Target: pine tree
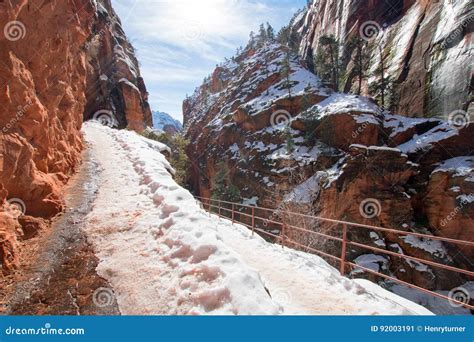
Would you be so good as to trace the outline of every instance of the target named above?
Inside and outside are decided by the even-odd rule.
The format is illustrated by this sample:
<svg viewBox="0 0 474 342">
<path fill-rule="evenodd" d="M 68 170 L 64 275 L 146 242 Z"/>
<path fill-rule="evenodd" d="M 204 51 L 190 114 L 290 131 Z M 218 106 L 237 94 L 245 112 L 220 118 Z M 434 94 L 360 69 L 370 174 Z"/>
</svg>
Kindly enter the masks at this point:
<svg viewBox="0 0 474 342">
<path fill-rule="evenodd" d="M 291 75 L 291 59 L 290 50 L 286 49 L 284 58 L 281 65 L 281 74 L 282 76 L 285 80 L 284 85 L 283 83 L 284 88 L 288 90 L 288 95 L 290 99 L 292 97 L 291 88 L 292 90 Z"/>
<path fill-rule="evenodd" d="M 304 94 L 301 100 L 301 110 L 304 111 L 308 109 L 311 105 L 309 95 L 311 91 L 311 87 L 309 84 L 305 87 L 304 92 Z"/>
<path fill-rule="evenodd" d="M 188 144 L 189 146 L 189 141 L 184 138 L 181 134 L 177 134 L 173 136 L 171 146 L 173 154 L 171 161 L 172 166 L 176 172 L 174 176 L 177 183 L 184 186 L 187 180 L 187 176 L 189 160 L 186 152 L 186 148 Z"/>
<path fill-rule="evenodd" d="M 266 58 L 263 58 L 262 62 L 263 74 L 264 74 L 266 78 L 268 78 L 270 74 L 269 66 L 268 62 Z M 269 88 L 267 88 L 266 93 L 268 96 L 269 92 Z"/>
<path fill-rule="evenodd" d="M 298 33 L 292 30 L 290 26 L 285 26 L 278 32 L 276 40 L 281 44 L 288 47 L 293 53 L 298 53 L 299 50 L 300 40 Z"/>
<path fill-rule="evenodd" d="M 306 133 L 305 137 L 306 143 L 313 146 L 316 140 L 315 134 L 314 134 L 316 129 L 319 124 L 319 111 L 316 107 L 312 107 L 301 114 L 301 119 L 305 127 L 305 131 Z"/>
<path fill-rule="evenodd" d="M 252 30 L 249 35 L 249 41 L 247 47 L 247 49 L 254 49 L 256 45 L 256 37 L 254 32 Z"/>
<path fill-rule="evenodd" d="M 367 46 L 367 42 L 359 37 L 354 37 L 349 44 L 348 50 L 354 51 L 352 57 L 352 61 L 354 66 L 353 71 L 357 77 L 358 80 L 357 95 L 360 95 L 362 91 L 362 84 L 364 80 L 368 78 L 367 72 L 369 67 L 370 60 L 370 56 L 368 52 Z"/>
<path fill-rule="evenodd" d="M 340 81 L 342 65 L 339 56 L 339 42 L 334 36 L 330 35 L 330 36 L 325 35 L 319 38 L 319 45 L 315 59 L 315 65 L 317 74 L 336 91 L 340 90 L 339 89 L 339 81 Z"/>
<path fill-rule="evenodd" d="M 267 21 L 266 25 L 267 25 L 266 31 L 267 39 L 270 41 L 274 41 L 275 39 L 275 33 L 273 28 Z"/>
<path fill-rule="evenodd" d="M 235 202 L 240 200 L 240 190 L 236 186 L 232 184 L 230 179 L 229 170 L 226 162 L 221 162 L 216 165 L 218 171 L 213 178 L 211 184 L 212 198 L 218 200 L 222 200 L 226 201 Z"/>
<path fill-rule="evenodd" d="M 277 37 L 277 41 L 282 45 L 288 46 L 289 38 L 289 33 L 290 31 L 288 26 L 285 26 L 278 32 Z"/>
<path fill-rule="evenodd" d="M 258 42 L 258 46 L 261 47 L 267 40 L 267 32 L 263 23 L 261 23 L 259 29 Z"/>
<path fill-rule="evenodd" d="M 188 146 L 189 142 L 183 135 L 179 134 L 172 135 L 165 132 L 158 134 L 152 131 L 145 131 L 141 134 L 149 139 L 157 141 L 162 143 L 168 146 L 171 150 L 170 163 L 174 170 L 176 171 L 173 177 L 178 184 L 185 187 L 188 179 L 188 173 L 189 161 L 188 157 L 186 153 L 186 147 Z"/>
<path fill-rule="evenodd" d="M 369 92 L 374 96 L 376 100 L 383 109 L 388 109 L 396 105 L 397 97 L 394 92 L 395 84 L 394 80 L 392 76 L 387 75 L 386 57 L 383 50 L 382 46 L 379 46 L 379 52 L 380 62 L 373 75 L 376 79 L 376 81 L 371 83 L 369 87 Z"/>
<path fill-rule="evenodd" d="M 288 125 L 284 130 L 283 134 L 285 138 L 286 141 L 285 146 L 288 154 L 289 153 L 293 153 L 293 150 L 294 152 L 296 146 L 295 141 L 294 141 L 291 127 Z"/>
</svg>

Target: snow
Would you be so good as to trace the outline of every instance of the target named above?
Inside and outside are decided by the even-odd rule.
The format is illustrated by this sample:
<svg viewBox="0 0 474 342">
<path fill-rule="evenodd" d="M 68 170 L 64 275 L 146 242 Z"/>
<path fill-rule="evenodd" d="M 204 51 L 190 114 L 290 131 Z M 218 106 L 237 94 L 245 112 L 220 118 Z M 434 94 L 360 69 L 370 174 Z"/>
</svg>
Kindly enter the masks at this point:
<svg viewBox="0 0 474 342">
<path fill-rule="evenodd" d="M 388 263 L 388 259 L 385 257 L 380 255 L 370 254 L 365 254 L 358 257 L 354 260 L 354 263 L 363 267 L 370 269 L 374 271 L 379 272 L 384 269 L 387 269 Z M 366 272 L 362 269 L 357 269 L 357 268 L 351 273 L 355 274 L 362 273 Z"/>
<path fill-rule="evenodd" d="M 363 114 L 362 114 L 355 117 L 356 122 L 360 124 L 372 124 L 379 125 L 380 123 L 373 115 Z"/>
<path fill-rule="evenodd" d="M 400 153 L 401 152 L 400 149 L 396 148 L 393 148 L 385 146 L 367 146 L 359 144 L 353 144 L 349 146 L 351 147 L 349 148 L 353 147 L 353 148 L 369 150 L 378 151 L 385 151 L 396 152 Z"/>
<path fill-rule="evenodd" d="M 125 78 L 121 78 L 119 81 L 119 83 L 124 83 L 138 92 L 140 92 L 139 88 L 127 79 Z"/>
<path fill-rule="evenodd" d="M 320 186 L 321 178 L 327 174 L 324 172 L 317 172 L 317 173 L 299 185 L 294 188 L 289 194 L 285 196 L 284 201 L 289 202 L 301 203 L 310 204 L 315 197 L 320 191 Z"/>
<path fill-rule="evenodd" d="M 256 235 L 252 238 L 251 232 L 245 227 L 238 225 L 228 227 L 220 225 L 218 230 L 224 242 L 238 252 L 249 266 L 259 270 L 266 287 L 276 302 L 283 307 L 283 314 L 313 315 L 326 314 L 338 315 L 355 314 L 371 315 L 376 314 L 393 314 L 397 312 L 404 312 L 404 314 L 416 314 L 431 315 L 429 311 L 421 307 L 414 307 L 409 301 L 389 293 L 373 283 L 365 283 L 339 276 L 339 272 L 318 256 L 289 249 L 267 243 L 264 239 Z M 400 306 L 407 308 L 402 310 Z"/>
<path fill-rule="evenodd" d="M 433 296 L 405 286 L 400 284 L 392 284 L 389 285 L 390 290 L 401 296 L 426 307 L 436 314 L 441 315 L 472 315 L 469 309 L 461 307 L 454 307 L 447 300 Z M 474 293 L 474 281 L 470 281 L 460 286 L 472 294 Z M 446 296 L 449 296 L 449 291 L 442 291 L 438 290 L 437 292 Z"/>
<path fill-rule="evenodd" d="M 93 246 L 99 261 L 97 272 L 110 283 L 113 288 L 121 313 L 126 315 L 193 314 L 229 315 L 318 314 L 380 314 L 389 315 L 412 314 L 431 314 L 428 310 L 392 294 L 373 284 L 350 280 L 339 275 L 338 271 L 317 256 L 280 247 L 269 243 L 257 235 L 253 236 L 247 228 L 216 217 L 203 211 L 190 193 L 176 184 L 170 173 L 171 167 L 159 150 L 159 146 L 133 132 L 113 130 L 95 123 L 86 123 L 84 127 L 85 139 L 93 156 L 101 165 L 100 186 L 92 211 L 87 217 L 86 233 Z"/>
<path fill-rule="evenodd" d="M 452 173 L 452 177 L 461 177 L 472 176 L 474 172 L 474 157 L 462 156 L 464 157 L 457 157 L 446 160 L 440 163 L 438 167 L 436 167 L 432 174 L 439 172 L 447 172 Z"/>
<path fill-rule="evenodd" d="M 229 150 L 234 154 L 240 151 L 240 150 L 237 144 L 235 143 L 229 147 Z"/>
<path fill-rule="evenodd" d="M 322 88 L 320 79 L 316 76 L 301 66 L 297 57 L 291 55 L 290 60 L 290 67 L 291 71 L 289 77 L 289 81 L 291 84 L 291 95 L 295 97 L 304 95 L 311 92 L 315 93 L 326 94 L 326 90 Z M 281 81 L 273 85 L 266 91 L 246 103 L 246 108 L 251 115 L 256 114 L 266 109 L 270 108 L 272 104 L 278 101 L 289 97 L 289 93 L 285 85 L 287 79 L 282 79 Z M 275 73 L 279 73 L 281 68 L 280 65 L 283 61 L 285 57 L 285 53 L 279 49 L 282 48 L 277 44 L 271 44 L 261 50 L 255 56 L 247 61 L 247 68 L 252 69 L 256 64 L 261 63 L 266 64 L 270 74 Z M 254 89 L 255 85 L 269 77 L 263 73 L 266 71 L 262 68 L 242 85 L 242 90 L 246 90 Z M 276 55 L 268 62 L 264 62 L 272 52 Z M 243 97 L 241 102 L 245 102 Z M 242 91 L 245 95 L 246 91 Z"/>
<path fill-rule="evenodd" d="M 244 198 L 242 202 L 243 205 L 252 206 L 257 206 L 257 201 L 258 203 L 259 198 L 254 196 L 254 197 L 246 199 Z"/>
<path fill-rule="evenodd" d="M 100 261 L 98 268 L 99 274 L 109 281 L 114 289 L 121 313 L 129 315 L 156 314 L 277 314 L 280 308 L 268 297 L 257 272 L 248 268 L 233 251 L 226 247 L 215 232 L 218 221 L 209 218 L 199 207 L 190 193 L 176 185 L 168 171 L 170 167 L 164 156 L 151 147 L 150 141 L 132 132 L 116 131 L 86 123 L 85 129 L 87 141 L 103 167 L 102 182 L 93 210 L 87 219 L 89 224 L 86 232 L 93 243 Z"/>
<path fill-rule="evenodd" d="M 321 154 L 322 150 L 330 150 L 331 148 L 323 144 L 318 142 L 315 147 L 308 148 L 307 146 L 303 146 L 295 145 L 294 149 L 290 152 L 287 147 L 286 144 L 282 144 L 279 149 L 277 145 L 271 144 L 268 149 L 263 149 L 259 152 L 265 152 L 269 151 L 271 152 L 265 155 L 265 159 L 272 161 L 289 160 L 293 160 L 297 162 L 299 166 L 309 165 L 317 160 Z M 296 138 L 298 139 L 294 139 L 294 143 L 297 144 L 302 143 L 300 139 Z"/>
<path fill-rule="evenodd" d="M 262 178 L 263 183 L 267 186 L 270 187 L 274 186 L 275 184 L 274 182 L 270 181 L 270 178 L 266 176 Z"/>
<path fill-rule="evenodd" d="M 411 140 L 397 147 L 404 153 L 414 153 L 418 151 L 429 149 L 433 146 L 433 144 L 442 140 L 458 135 L 459 131 L 446 122 L 438 126 L 419 136 L 415 135 Z"/>
<path fill-rule="evenodd" d="M 277 102 L 289 98 L 287 80 L 281 73 L 282 63 L 286 58 L 285 47 L 277 43 L 267 43 L 250 57 L 245 58 L 238 64 L 233 61 L 229 61 L 220 65 L 221 70 L 219 78 L 224 84 L 223 89 L 215 93 L 209 93 L 211 79 L 206 79 L 203 86 L 197 88 L 193 95 L 188 99 L 193 110 L 193 116 L 187 120 L 188 127 L 208 113 L 211 107 L 219 103 L 220 110 L 213 118 L 212 125 L 220 120 L 225 121 L 225 117 L 232 115 L 237 107 L 241 107 L 250 115 L 255 115 L 274 106 Z M 310 94 L 314 95 L 329 96 L 328 90 L 322 86 L 321 81 L 318 77 L 303 67 L 299 56 L 295 54 L 290 54 L 289 62 L 290 72 L 289 79 L 292 97 L 299 97 Z M 264 86 L 266 81 L 273 76 L 278 80 L 266 90 L 256 92 L 256 88 Z"/>
<path fill-rule="evenodd" d="M 385 114 L 384 127 L 391 129 L 390 137 L 392 138 L 399 134 L 404 132 L 417 126 L 418 125 L 426 123 L 442 123 L 439 119 L 413 118 L 409 118 L 404 116 L 399 115 Z"/>
<path fill-rule="evenodd" d="M 465 204 L 469 204 L 474 202 L 474 194 L 465 194 L 461 195 L 456 198 L 460 203 Z"/>
<path fill-rule="evenodd" d="M 461 188 L 458 186 L 453 186 L 453 187 L 449 189 L 451 191 L 457 193 L 461 191 Z"/>
<path fill-rule="evenodd" d="M 137 68 L 135 64 L 130 57 L 125 52 L 122 46 L 120 45 L 115 45 L 114 48 L 114 52 L 118 60 L 121 61 L 126 64 L 128 68 L 132 74 L 135 78 L 137 77 L 139 73 L 138 74 Z"/>
<path fill-rule="evenodd" d="M 374 243 L 376 246 L 385 248 L 386 246 L 386 244 L 382 238 L 375 232 L 370 232 L 369 236 L 374 242 Z"/>
<path fill-rule="evenodd" d="M 319 116 L 322 117 L 329 115 L 352 112 L 359 112 L 363 114 L 373 114 L 377 115 L 381 114 L 381 109 L 370 99 L 366 97 L 354 95 L 350 95 L 341 93 L 335 93 L 315 106 L 319 111 Z M 371 115 L 363 115 L 361 122 L 363 123 L 369 121 L 369 122 L 379 124 L 379 122 Z"/>
<path fill-rule="evenodd" d="M 410 235 L 401 238 L 406 243 L 414 247 L 425 251 L 437 257 L 442 258 L 446 256 L 447 252 L 445 248 L 441 242 L 437 240 L 431 240 L 420 238 L 416 236 Z"/>
</svg>

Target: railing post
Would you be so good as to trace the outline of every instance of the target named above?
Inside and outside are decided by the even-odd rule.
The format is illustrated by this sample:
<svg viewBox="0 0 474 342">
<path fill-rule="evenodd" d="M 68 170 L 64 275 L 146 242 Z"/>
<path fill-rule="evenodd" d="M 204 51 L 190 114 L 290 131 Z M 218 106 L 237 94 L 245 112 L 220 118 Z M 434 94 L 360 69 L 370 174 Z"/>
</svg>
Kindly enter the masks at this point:
<svg viewBox="0 0 474 342">
<path fill-rule="evenodd" d="M 235 221 L 234 218 L 234 209 L 235 207 L 233 202 L 232 204 L 232 223 L 233 225 Z"/>
<path fill-rule="evenodd" d="M 345 275 L 346 258 L 347 238 L 347 224 L 343 224 L 343 230 L 341 254 L 341 260 L 340 271 L 341 275 Z"/>
<path fill-rule="evenodd" d="M 218 214 L 220 220 L 221 217 L 221 203 L 219 200 L 218 204 L 219 202 L 218 209 Z"/>
<path fill-rule="evenodd" d="M 255 226 L 255 207 L 252 207 L 252 237 L 254 236 Z"/>
</svg>

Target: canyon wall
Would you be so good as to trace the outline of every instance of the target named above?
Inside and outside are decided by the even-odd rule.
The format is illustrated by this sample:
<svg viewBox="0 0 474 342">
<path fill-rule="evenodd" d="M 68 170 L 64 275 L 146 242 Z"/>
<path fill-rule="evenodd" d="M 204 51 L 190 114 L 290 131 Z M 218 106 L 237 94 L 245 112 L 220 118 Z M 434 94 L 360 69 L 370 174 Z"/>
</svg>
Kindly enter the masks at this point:
<svg viewBox="0 0 474 342">
<path fill-rule="evenodd" d="M 441 88 L 459 87 L 457 96 L 444 94 L 442 103 L 450 103 L 446 110 L 457 109 L 456 117 L 446 117 L 426 110 L 426 98 L 417 96 L 418 88 L 402 93 L 400 103 L 410 104 L 405 115 L 393 114 L 382 108 L 370 97 L 340 93 L 331 89 L 315 74 L 309 56 L 319 40 L 318 35 L 331 28 L 338 32 L 333 20 L 345 15 L 327 10 L 319 14 L 322 28 L 318 29 L 312 13 L 303 12 L 291 22 L 301 35 L 300 54 L 274 40 L 267 41 L 261 47 L 249 46 L 230 60 L 218 66 L 210 76 L 183 104 L 185 133 L 190 142 L 187 152 L 191 162 L 190 184 L 195 193 L 202 196 L 278 209 L 283 209 L 335 219 L 446 237 L 472 240 L 474 207 L 474 160 L 472 156 L 474 127 L 466 117 L 469 94 L 462 79 L 457 83 L 447 79 L 439 80 Z M 351 240 L 389 251 L 406 254 L 467 269 L 472 268 L 474 254 L 459 246 L 355 228 L 350 235 Z M 348 258 L 360 265 L 433 290 L 447 290 L 465 283 L 468 279 L 413 261 L 392 257 L 360 248 L 349 248 Z M 334 255 L 340 254 L 340 246 L 302 234 L 290 237 L 305 246 L 321 249 Z M 341 227 L 318 222 L 294 222 L 311 229 L 341 237 Z M 430 8 L 427 2 L 412 3 L 402 7 L 393 26 L 408 18 L 410 11 Z M 389 68 L 391 76 L 419 70 L 410 57 L 407 68 L 393 65 Z M 453 45 L 460 61 L 466 61 L 467 56 L 456 46 L 471 36 L 467 34 Z M 387 48 L 391 55 L 402 54 L 404 44 L 398 43 Z M 256 222 L 260 229 L 278 233 L 280 227 Z M 446 14 L 439 26 L 451 32 L 451 18 Z M 460 63 L 460 69 L 453 68 L 453 74 L 466 72 L 466 65 Z M 312 5 L 332 4 L 337 2 L 319 1 Z M 352 275 L 359 276 L 361 271 L 351 270 Z M 459 0 L 457 6 L 467 3 Z"/>
<path fill-rule="evenodd" d="M 467 110 L 473 98 L 473 81 L 474 3 L 466 0 L 461 1 L 443 0 L 438 1 L 420 0 L 398 0 L 394 1 L 376 0 L 361 1 L 355 0 L 315 0 L 306 11 L 304 17 L 294 23 L 294 28 L 301 36 L 302 41 L 300 52 L 309 65 L 314 69 L 314 60 L 319 44 L 319 39 L 324 35 L 333 35 L 340 41 L 343 68 L 347 73 L 341 89 L 347 92 L 356 89 L 357 79 L 350 58 L 353 52 L 350 43 L 352 38 L 364 35 L 369 42 L 368 49 L 371 67 L 368 77 L 364 81 L 364 95 L 368 93 L 368 86 L 377 78 L 372 75 L 380 63 L 380 47 L 383 51 L 387 70 L 394 80 L 394 94 L 397 99 L 396 104 L 391 109 L 399 114 L 410 117 L 446 117 L 455 110 Z"/>
<path fill-rule="evenodd" d="M 20 214 L 49 219 L 62 210 L 62 188 L 75 170 L 79 162 L 83 145 L 80 131 L 83 120 L 95 117 L 107 124 L 141 130 L 151 123 L 151 112 L 146 101 L 147 95 L 131 45 L 126 39 L 120 26 L 120 22 L 110 5 L 110 1 L 74 0 L 56 1 L 36 0 L 0 1 L 0 172 L 0 202 L 3 210 L 0 214 L 0 262 L 4 273 L 12 269 L 18 262 L 16 252 L 19 239 L 25 238 L 25 228 L 20 225 L 17 219 Z"/>
</svg>

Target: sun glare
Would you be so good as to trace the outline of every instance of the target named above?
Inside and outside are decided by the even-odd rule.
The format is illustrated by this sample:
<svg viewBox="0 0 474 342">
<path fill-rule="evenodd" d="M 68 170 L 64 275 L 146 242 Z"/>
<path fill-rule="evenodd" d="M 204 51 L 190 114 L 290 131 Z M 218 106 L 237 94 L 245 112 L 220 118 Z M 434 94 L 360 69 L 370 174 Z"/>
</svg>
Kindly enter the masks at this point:
<svg viewBox="0 0 474 342">
<path fill-rule="evenodd" d="M 240 25 L 239 20 L 241 17 L 238 10 L 242 10 L 242 3 L 235 1 L 213 0 L 202 0 L 200 1 L 170 1 L 169 9 L 172 13 L 176 21 L 182 23 L 191 27 L 198 26 L 202 30 L 201 34 L 211 34 L 215 32 L 226 32 L 230 31 L 232 25 Z"/>
</svg>

